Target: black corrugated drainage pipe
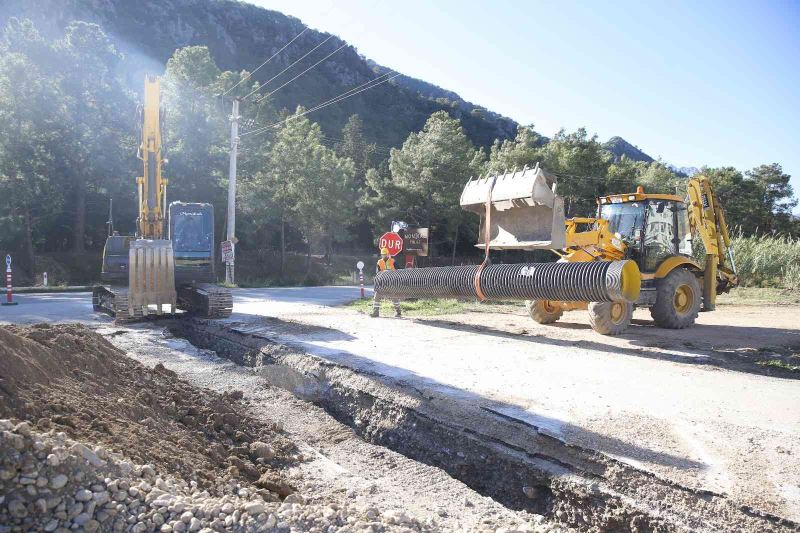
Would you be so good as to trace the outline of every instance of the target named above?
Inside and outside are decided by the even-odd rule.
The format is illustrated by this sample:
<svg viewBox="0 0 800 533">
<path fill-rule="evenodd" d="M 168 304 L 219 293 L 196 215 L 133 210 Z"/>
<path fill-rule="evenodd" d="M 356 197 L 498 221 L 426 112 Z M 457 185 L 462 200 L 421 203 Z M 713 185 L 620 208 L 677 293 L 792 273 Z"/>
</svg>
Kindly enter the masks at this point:
<svg viewBox="0 0 800 533">
<path fill-rule="evenodd" d="M 374 287 L 379 297 L 394 298 L 478 298 L 479 289 L 487 300 L 538 300 L 590 302 L 617 301 L 635 302 L 639 295 L 641 280 L 639 269 L 634 261 L 614 261 L 535 263 L 486 265 L 477 276 L 479 265 L 389 270 L 380 272 L 375 278 Z"/>
</svg>

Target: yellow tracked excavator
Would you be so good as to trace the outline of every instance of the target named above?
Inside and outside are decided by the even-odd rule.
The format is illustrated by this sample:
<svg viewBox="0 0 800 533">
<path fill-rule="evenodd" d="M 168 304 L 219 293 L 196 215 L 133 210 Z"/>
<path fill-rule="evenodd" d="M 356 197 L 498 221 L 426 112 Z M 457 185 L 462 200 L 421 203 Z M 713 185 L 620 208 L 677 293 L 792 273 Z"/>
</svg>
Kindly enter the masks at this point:
<svg viewBox="0 0 800 533">
<path fill-rule="evenodd" d="M 461 197 L 462 208 L 481 215 L 481 236 L 488 229 L 489 249 L 551 249 L 563 262 L 579 262 L 630 259 L 636 262 L 641 273 L 641 291 L 637 302 L 588 302 L 528 301 L 527 305 L 532 319 L 543 324 L 555 323 L 567 310 L 588 309 L 592 328 L 599 333 L 613 335 L 622 333 L 629 327 L 634 307 L 648 307 L 656 326 L 678 329 L 693 325 L 700 310 L 709 311 L 714 309 L 717 294 L 726 292 L 739 284 L 725 213 L 707 176 L 698 175 L 687 181 L 688 198 L 670 194 L 649 194 L 640 187 L 633 193 L 608 195 L 597 199 L 598 210 L 595 218 L 565 218 L 562 199 L 556 194 L 556 177 L 540 168 L 537 163 L 536 168 L 473 179 L 467 183 Z M 692 238 L 699 234 L 705 249 L 705 262 L 699 262 L 692 257 Z M 485 247 L 484 237 L 476 246 Z"/>
<path fill-rule="evenodd" d="M 101 276 L 102 284 L 93 289 L 93 305 L 95 310 L 107 312 L 119 320 L 137 319 L 152 314 L 174 313 L 180 309 L 194 315 L 211 318 L 223 318 L 230 315 L 232 308 L 231 290 L 214 285 L 214 227 L 213 208 L 212 204 L 174 202 L 167 206 L 166 199 L 167 180 L 162 176 L 162 167 L 165 162 L 161 132 L 163 113 L 160 103 L 160 82 L 158 77 L 147 75 L 144 84 L 144 101 L 141 110 L 139 158 L 143 163 L 143 175 L 136 180 L 138 192 L 138 213 L 136 234 L 132 236 L 120 235 L 113 231 L 113 223 L 104 248 Z"/>
</svg>

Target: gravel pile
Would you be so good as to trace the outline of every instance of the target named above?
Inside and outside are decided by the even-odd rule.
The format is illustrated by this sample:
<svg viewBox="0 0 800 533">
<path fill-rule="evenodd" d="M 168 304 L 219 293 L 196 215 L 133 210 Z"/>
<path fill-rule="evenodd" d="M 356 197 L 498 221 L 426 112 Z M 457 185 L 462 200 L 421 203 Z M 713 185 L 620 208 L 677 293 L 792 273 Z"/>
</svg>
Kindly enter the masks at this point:
<svg viewBox="0 0 800 533">
<path fill-rule="evenodd" d="M 433 529 L 406 516 L 403 512 L 361 508 L 347 503 L 331 504 L 308 502 L 296 491 L 280 502 L 266 501 L 253 486 L 231 480 L 215 495 L 200 489 L 194 481 L 186 482 L 171 475 L 158 472 L 154 466 L 134 464 L 100 446 L 88 446 L 54 430 L 39 432 L 29 423 L 2 419 L 0 425 L 0 531 L 92 532 L 99 531 L 163 532 L 260 531 L 308 531 L 313 532 L 346 531 L 424 531 Z"/>
<path fill-rule="evenodd" d="M 295 490 L 283 480 L 282 471 L 299 460 L 295 444 L 287 438 L 279 424 L 267 426 L 246 415 L 240 390 L 220 394 L 195 387 L 161 365 L 149 368 L 133 360 L 91 329 L 77 325 L 41 325 L 29 327 L 0 327 L 0 418 L 27 420 L 41 431 L 53 429 L 79 441 L 91 443 L 122 454 L 133 462 L 154 466 L 188 481 L 194 480 L 202 490 L 208 489 L 213 494 L 217 486 L 231 480 L 245 480 L 260 486 L 265 499 L 280 500 Z"/>
<path fill-rule="evenodd" d="M 335 501 L 317 496 L 313 490 L 299 491 L 286 480 L 285 471 L 306 459 L 278 423 L 266 425 L 246 415 L 240 390 L 221 394 L 193 386 L 162 365 L 149 368 L 133 360 L 95 332 L 80 325 L 39 325 L 28 327 L 0 326 L 0 533 L 15 531 L 166 531 L 414 531 L 435 530 L 430 524 L 421 524 L 400 511 L 365 508 L 345 497 Z"/>
</svg>

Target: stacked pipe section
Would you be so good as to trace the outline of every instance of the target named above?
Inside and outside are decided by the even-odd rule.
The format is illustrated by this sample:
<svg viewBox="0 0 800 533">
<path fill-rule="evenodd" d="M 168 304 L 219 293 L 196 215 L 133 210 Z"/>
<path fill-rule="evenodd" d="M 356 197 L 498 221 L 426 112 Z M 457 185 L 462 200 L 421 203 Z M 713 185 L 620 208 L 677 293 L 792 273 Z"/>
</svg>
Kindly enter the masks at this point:
<svg viewBox="0 0 800 533">
<path fill-rule="evenodd" d="M 632 261 L 595 261 L 573 263 L 563 262 L 551 263 L 489 264 L 481 268 L 477 265 L 389 270 L 380 272 L 375 278 L 374 287 L 379 297 L 396 299 L 411 298 L 419 299 L 434 298 L 477 298 L 489 300 L 538 300 L 588 302 L 626 301 L 635 302 L 639 296 L 641 277 L 636 263 Z"/>
</svg>

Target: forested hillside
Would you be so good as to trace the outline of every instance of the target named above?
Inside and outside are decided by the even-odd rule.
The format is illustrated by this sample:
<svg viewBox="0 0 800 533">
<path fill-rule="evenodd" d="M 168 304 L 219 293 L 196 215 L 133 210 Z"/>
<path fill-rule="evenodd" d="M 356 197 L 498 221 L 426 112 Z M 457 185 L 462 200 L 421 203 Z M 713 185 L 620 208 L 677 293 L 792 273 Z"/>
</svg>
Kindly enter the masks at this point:
<svg viewBox="0 0 800 533">
<path fill-rule="evenodd" d="M 440 256 L 474 252 L 477 218 L 458 208 L 459 193 L 468 177 L 540 163 L 559 177 L 559 192 L 566 197 L 568 215 L 591 215 L 595 196 L 632 189 L 641 184 L 651 191 L 679 191 L 687 178 L 618 137 L 604 144 L 584 129 L 545 137 L 431 84 L 400 75 L 387 83 L 391 71 L 370 63 L 337 37 L 308 30 L 294 18 L 230 0 L 125 1 L 121 0 L 9 0 L 0 9 L 0 250 L 13 251 L 23 269 L 34 273 L 39 256 L 68 251 L 79 259 L 86 250 L 100 250 L 106 237 L 109 201 L 113 199 L 115 227 L 125 233 L 134 230 L 136 181 L 142 166 L 136 156 L 138 143 L 137 113 L 145 70 L 162 74 L 162 102 L 166 111 L 164 138 L 168 159 L 169 199 L 215 204 L 218 236 L 223 235 L 228 161 L 228 119 L 232 97 L 242 98 L 243 127 L 240 142 L 237 235 L 242 253 L 279 255 L 282 266 L 287 252 L 333 254 L 339 251 L 373 249 L 375 238 L 397 219 L 432 227 L 432 252 Z M 745 234 L 768 232 L 797 234 L 798 228 L 790 213 L 796 202 L 786 173 L 774 162 L 743 172 L 734 168 L 705 168 L 727 209 L 729 222 Z M 317 111 L 311 107 L 377 77 L 385 82 Z M 273 54 L 275 58 L 252 76 L 248 73 Z M 274 278 L 283 279 L 284 266 Z"/>
<path fill-rule="evenodd" d="M 10 16 L 30 18 L 44 35 L 56 38 L 73 19 L 99 23 L 122 55 L 120 70 L 135 90 L 145 70 L 160 72 L 175 49 L 193 45 L 207 46 L 217 66 L 224 70 L 252 70 L 303 30 L 304 26 L 298 19 L 249 4 L 230 0 L 49 0 L 8 0 L 0 10 L 0 24 L 5 24 Z M 513 136 L 517 123 L 491 113 L 474 111 L 472 106 L 462 108 L 458 102 L 432 99 L 399 82 L 386 84 L 320 111 L 314 117 L 327 135 L 338 133 L 352 114 L 359 113 L 363 120 L 367 138 L 381 145 L 397 146 L 413 131 L 419 130 L 432 112 L 444 109 L 462 120 L 467 134 L 476 144 L 488 146 L 494 139 Z M 317 52 L 304 59 L 292 73 L 298 73 L 344 45 L 342 49 L 301 78 L 272 96 L 276 109 L 293 109 L 300 104 L 310 108 L 376 76 L 372 66 L 353 46 L 329 34 L 308 30 L 254 76 L 261 82 L 270 79 L 314 47 L 322 43 Z M 275 87 L 290 79 L 284 77 Z"/>
</svg>

